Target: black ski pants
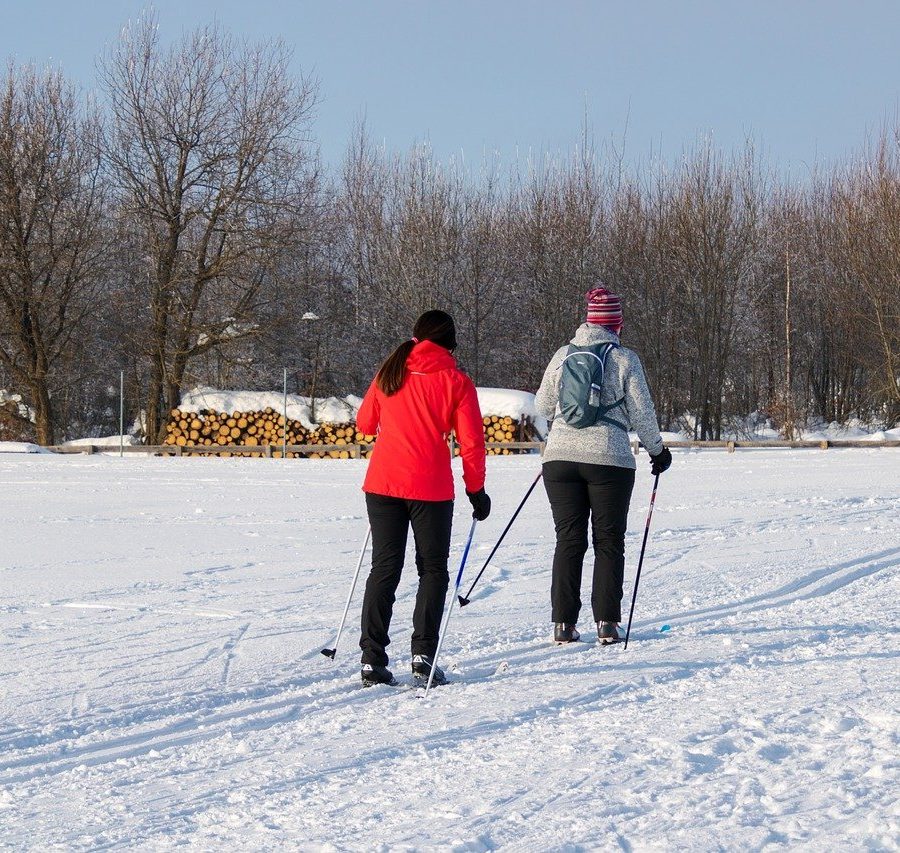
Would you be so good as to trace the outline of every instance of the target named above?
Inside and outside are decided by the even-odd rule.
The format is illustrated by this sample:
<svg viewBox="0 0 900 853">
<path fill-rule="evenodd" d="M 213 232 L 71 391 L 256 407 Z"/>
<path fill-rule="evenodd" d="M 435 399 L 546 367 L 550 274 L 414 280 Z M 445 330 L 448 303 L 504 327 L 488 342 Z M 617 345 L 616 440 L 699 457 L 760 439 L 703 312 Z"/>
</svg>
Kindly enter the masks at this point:
<svg viewBox="0 0 900 853">
<path fill-rule="evenodd" d="M 395 595 L 404 563 L 409 526 L 413 529 L 419 582 L 413 618 L 412 655 L 426 655 L 433 660 L 437 648 L 439 632 L 449 580 L 448 565 L 453 509 L 453 501 L 429 501 L 409 500 L 367 493 L 366 500 L 368 515 L 372 531 L 372 567 L 366 585 L 362 611 L 361 634 L 362 663 L 386 666 L 389 660 L 385 650 L 390 643 L 389 632 Z"/>
<path fill-rule="evenodd" d="M 629 505 L 635 478 L 635 471 L 628 468 L 563 461 L 551 461 L 543 464 L 543 480 L 551 506 L 556 532 L 556 543 L 552 571 L 551 600 L 553 622 L 576 625 L 581 606 L 580 596 L 583 564 L 588 544 L 588 526 L 590 521 L 593 539 L 594 563 L 591 603 L 595 622 L 603 621 L 620 622 L 624 572 L 624 543 Z"/>
</svg>

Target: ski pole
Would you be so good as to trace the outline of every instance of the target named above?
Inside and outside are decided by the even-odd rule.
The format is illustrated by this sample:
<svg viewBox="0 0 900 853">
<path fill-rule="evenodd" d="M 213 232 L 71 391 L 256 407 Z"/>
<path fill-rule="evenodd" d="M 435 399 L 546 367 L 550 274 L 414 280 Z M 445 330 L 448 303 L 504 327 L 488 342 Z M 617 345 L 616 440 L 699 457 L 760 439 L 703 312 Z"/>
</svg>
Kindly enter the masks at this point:
<svg viewBox="0 0 900 853">
<path fill-rule="evenodd" d="M 465 596 L 457 596 L 461 607 L 470 603 L 470 597 L 474 588 L 500 546 L 522 508 L 542 476 L 542 471 L 536 477 L 529 488 L 500 537 L 481 569 L 478 573 Z"/>
<path fill-rule="evenodd" d="M 653 487 L 640 555 L 636 575 L 631 604 L 623 651 L 627 649 L 630 632 L 637 594 L 643 560 L 649 532 L 652 515 L 654 507 L 658 484 L 660 475 L 656 474 Z"/>
<path fill-rule="evenodd" d="M 443 640 L 446 634 L 449 621 L 460 585 L 464 569 L 472 542 L 477 522 L 477 520 L 473 519 L 458 571 L 454 593 L 451 598 L 449 607 L 445 616 L 439 637 L 438 643 L 432 663 L 424 695 L 426 697 L 431 686 Z"/>
<path fill-rule="evenodd" d="M 338 628 L 336 640 L 333 648 L 323 648 L 320 652 L 334 661 L 336 654 L 337 648 L 350 606 L 353 594 L 371 535 L 371 524 L 367 529 L 366 535 L 352 581 L 343 614 Z"/>
</svg>

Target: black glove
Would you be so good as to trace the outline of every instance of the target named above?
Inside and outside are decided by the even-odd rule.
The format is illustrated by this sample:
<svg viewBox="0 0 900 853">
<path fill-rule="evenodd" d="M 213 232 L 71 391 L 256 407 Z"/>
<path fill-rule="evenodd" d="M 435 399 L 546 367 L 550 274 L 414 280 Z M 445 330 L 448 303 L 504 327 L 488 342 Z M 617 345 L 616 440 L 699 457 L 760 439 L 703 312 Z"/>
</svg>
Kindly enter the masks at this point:
<svg viewBox="0 0 900 853">
<path fill-rule="evenodd" d="M 666 471 L 670 466 L 672 462 L 672 456 L 670 451 L 664 446 L 658 454 L 651 456 L 651 471 L 654 476 L 658 475 Z"/>
<path fill-rule="evenodd" d="M 483 487 L 477 492 L 472 493 L 465 491 L 473 507 L 473 512 L 472 517 L 479 521 L 483 521 L 488 518 L 491 510 L 491 500 Z"/>
</svg>

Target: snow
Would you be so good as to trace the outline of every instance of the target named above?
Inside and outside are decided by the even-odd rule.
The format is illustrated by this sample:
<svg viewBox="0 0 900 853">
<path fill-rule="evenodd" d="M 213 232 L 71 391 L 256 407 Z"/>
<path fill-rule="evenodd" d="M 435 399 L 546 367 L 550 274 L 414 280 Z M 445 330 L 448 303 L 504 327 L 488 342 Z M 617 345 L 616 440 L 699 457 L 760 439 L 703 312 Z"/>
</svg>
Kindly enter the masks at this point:
<svg viewBox="0 0 900 853">
<path fill-rule="evenodd" d="M 253 392 L 229 390 L 221 390 L 200 386 L 183 394 L 179 410 L 186 412 L 197 412 L 208 409 L 223 412 L 239 412 L 258 411 L 270 407 L 280 414 L 284 411 L 284 392 Z M 311 398 L 290 393 L 287 398 L 287 411 L 289 419 L 301 421 L 307 429 L 313 429 L 317 423 L 343 423 L 354 421 L 362 398 L 354 395 L 349 395 L 343 398 L 330 397 L 316 400 L 314 421 L 311 417 Z M 538 423 L 541 430 L 545 429 L 547 423 L 537 415 L 534 405 L 534 394 L 522 391 L 491 388 L 478 388 L 480 407 L 484 415 L 508 416 L 518 419 L 522 416 L 529 416 Z"/>
<path fill-rule="evenodd" d="M 334 664 L 319 653 L 331 645 L 366 529 L 361 483 L 366 461 L 0 455 L 0 539 L 5 544 L 0 579 L 0 847 L 15 849 L 242 849 L 360 850 L 811 849 L 897 850 L 900 844 L 897 792 L 900 517 L 900 450 L 844 450 L 679 451 L 660 483 L 630 647 L 551 646 L 548 601 L 553 528 L 543 490 L 537 488 L 465 609 L 455 609 L 441 659 L 455 682 L 421 701 L 412 690 L 359 687 L 356 640 L 361 584 Z M 537 458 L 489 457 L 488 484 L 495 511 L 478 529 L 462 590 L 480 567 L 537 471 Z M 408 566 L 398 592 L 390 652 L 395 673 L 407 681 L 415 570 Z M 641 454 L 627 540 L 627 601 L 652 485 L 645 454 Z M 467 501 L 457 504 L 451 571 L 454 577 L 468 525 Z M 587 637 L 592 625 L 585 609 L 580 627 Z"/>
<path fill-rule="evenodd" d="M 180 410 L 187 412 L 197 412 L 207 409 L 222 412 L 238 412 L 257 411 L 270 407 L 280 414 L 284 408 L 283 392 L 256 392 L 219 390 L 201 385 L 183 394 Z M 548 424 L 535 410 L 535 395 L 527 391 L 484 387 L 477 390 L 481 410 L 484 415 L 508 416 L 517 420 L 524 416 L 531 419 L 539 435 L 546 436 Z M 288 394 L 288 418 L 302 422 L 307 429 L 314 429 L 318 423 L 344 423 L 354 421 L 361 401 L 360 397 L 351 395 L 341 398 L 316 399 L 315 420 L 311 416 L 310 397 Z M 846 425 L 818 423 L 798 433 L 798 438 L 806 440 L 849 439 L 880 441 L 900 438 L 900 427 L 884 431 L 855 420 Z M 723 440 L 759 440 L 780 439 L 780 435 L 763 415 L 755 413 L 746 419 L 738 431 L 724 431 Z M 663 432 L 663 441 L 683 441 L 690 438 L 689 433 Z M 630 433 L 631 440 L 637 440 L 637 434 Z M 686 423 L 692 424 L 691 416 L 687 416 Z"/>
<path fill-rule="evenodd" d="M 477 391 L 480 408 L 484 414 L 504 417 L 508 416 L 516 419 L 525 416 L 535 419 L 539 417 L 535 408 L 535 394 L 524 391 L 483 387 L 479 387 Z"/>
<path fill-rule="evenodd" d="M 535 406 L 535 395 L 529 392 L 510 389 L 479 387 L 477 391 L 480 408 L 483 415 L 493 415 L 501 417 L 511 417 L 517 421 L 523 417 L 527 417 L 531 419 L 539 435 L 545 436 L 547 432 L 548 422 L 537 413 Z"/>
<path fill-rule="evenodd" d="M 859 439 L 865 441 L 877 442 L 884 441 L 895 441 L 900 440 L 900 427 L 888 430 L 880 430 L 869 434 Z"/>
<path fill-rule="evenodd" d="M 852 419 L 846 424 L 841 424 L 836 422 L 812 424 L 807 428 L 800 431 L 800 437 L 805 440 L 848 440 L 875 441 L 895 440 L 900 439 L 900 426 L 892 429 L 884 430 L 876 429 L 872 426 L 856 419 Z"/>
<path fill-rule="evenodd" d="M 840 440 L 855 440 L 870 441 L 897 440 L 900 436 L 900 424 L 891 429 L 886 430 L 852 417 L 845 423 L 833 422 L 827 423 L 821 420 L 813 420 L 806 424 L 798 424 L 795 433 L 795 439 L 807 441 Z M 754 412 L 748 416 L 734 421 L 722 431 L 721 440 L 752 441 L 782 440 L 784 436 L 764 413 Z M 684 428 L 682 433 L 671 433 L 672 440 L 683 440 L 692 438 L 697 419 L 688 412 L 681 419 Z"/>
<path fill-rule="evenodd" d="M 121 443 L 127 446 L 135 446 L 142 443 L 131 434 L 123 436 L 115 435 L 100 437 L 76 439 L 64 442 L 63 446 L 68 447 L 92 446 L 101 447 L 109 447 L 113 449 L 119 448 Z"/>
<path fill-rule="evenodd" d="M 214 410 L 220 412 L 246 412 L 263 410 L 270 407 L 280 414 L 284 412 L 285 401 L 283 392 L 254 392 L 231 390 L 219 390 L 202 386 L 183 393 L 179 409 L 184 412 L 198 412 L 204 410 Z M 289 393 L 287 399 L 287 419 L 300 421 L 306 429 L 314 429 L 318 423 L 346 423 L 354 420 L 361 398 L 352 395 L 342 398 L 317 399 L 315 406 L 315 421 L 311 416 L 311 398 Z"/>
<path fill-rule="evenodd" d="M 17 442 L 7 441 L 5 442 L 0 442 L 0 453 L 10 453 L 45 454 L 51 452 L 39 445 L 26 442 Z"/>
</svg>

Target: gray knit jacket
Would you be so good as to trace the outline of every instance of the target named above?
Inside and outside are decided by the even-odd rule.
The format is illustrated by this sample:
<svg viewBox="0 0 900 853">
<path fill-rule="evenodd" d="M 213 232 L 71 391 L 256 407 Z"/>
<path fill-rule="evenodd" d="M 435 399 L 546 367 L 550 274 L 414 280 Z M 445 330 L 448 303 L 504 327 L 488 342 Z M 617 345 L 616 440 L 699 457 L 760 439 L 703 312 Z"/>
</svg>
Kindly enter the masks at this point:
<svg viewBox="0 0 900 853">
<path fill-rule="evenodd" d="M 535 403 L 538 414 L 553 420 L 542 461 L 568 461 L 606 465 L 635 469 L 636 465 L 626 430 L 603 422 L 590 427 L 574 428 L 556 416 L 559 393 L 560 368 L 569 346 L 563 346 L 554 354 L 545 372 Z M 609 405 L 624 397 L 624 403 L 609 411 L 609 417 L 636 432 L 641 442 L 651 455 L 659 454 L 663 446 L 655 411 L 640 360 L 636 353 L 619 345 L 608 354 L 601 396 L 601 404 Z M 584 323 L 576 332 L 571 344 L 581 347 L 607 342 L 619 343 L 618 336 L 603 327 Z"/>
</svg>

